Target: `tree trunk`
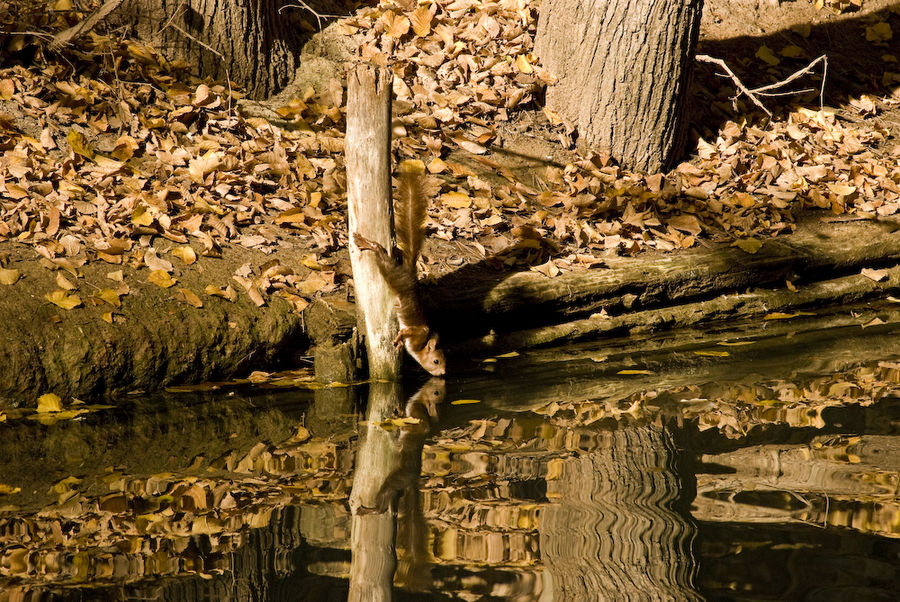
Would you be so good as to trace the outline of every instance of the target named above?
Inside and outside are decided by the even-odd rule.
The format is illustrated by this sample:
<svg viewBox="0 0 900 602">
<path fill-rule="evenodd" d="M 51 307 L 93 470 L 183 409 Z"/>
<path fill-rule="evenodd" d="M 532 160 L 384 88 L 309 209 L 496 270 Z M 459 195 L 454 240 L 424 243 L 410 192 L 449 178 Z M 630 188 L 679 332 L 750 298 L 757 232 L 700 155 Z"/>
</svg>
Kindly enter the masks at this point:
<svg viewBox="0 0 900 602">
<path fill-rule="evenodd" d="M 139 38 L 150 43 L 168 59 L 183 61 L 191 65 L 194 74 L 223 80 L 229 78 L 248 91 L 252 98 L 265 98 L 277 92 L 287 84 L 298 66 L 303 41 L 300 12 L 293 10 L 277 11 L 285 3 L 268 0 L 128 0 L 114 15 L 115 21 L 132 27 Z"/>
<path fill-rule="evenodd" d="M 608 153 L 623 165 L 635 169 L 654 172 L 671 166 L 683 149 L 685 129 L 682 118 L 702 8 L 702 0 L 546 0 L 541 9 L 534 49 L 543 63 L 559 80 L 547 89 L 546 106 L 576 126 L 579 133 L 579 147 Z"/>
<path fill-rule="evenodd" d="M 348 231 L 350 235 L 350 256 L 359 313 L 360 330 L 364 333 L 369 367 L 369 376 L 374 379 L 393 380 L 398 379 L 400 368 L 400 353 L 392 344 L 397 331 L 395 298 L 378 268 L 372 253 L 362 254 L 354 239 L 354 234 L 359 234 L 387 249 L 392 249 L 392 201 L 390 171 L 390 159 L 392 75 L 389 69 L 361 65 L 348 75 L 345 152 L 347 176 L 348 214 Z"/>
</svg>

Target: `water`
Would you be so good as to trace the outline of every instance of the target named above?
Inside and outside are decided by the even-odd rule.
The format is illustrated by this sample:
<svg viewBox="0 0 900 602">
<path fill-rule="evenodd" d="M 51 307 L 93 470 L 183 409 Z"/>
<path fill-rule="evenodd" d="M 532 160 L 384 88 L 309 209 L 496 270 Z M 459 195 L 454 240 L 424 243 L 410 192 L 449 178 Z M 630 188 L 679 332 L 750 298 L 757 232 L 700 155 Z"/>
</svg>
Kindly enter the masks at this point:
<svg viewBox="0 0 900 602">
<path fill-rule="evenodd" d="M 887 306 L 852 308 L 833 314 L 530 351 L 457 365 L 449 380 L 312 389 L 301 375 L 130 399 L 112 408 L 99 407 L 62 419 L 7 410 L 0 439 L 0 544 L 0 600 L 358 600 L 497 599 L 530 600 L 895 600 L 900 578 L 900 314 Z"/>
</svg>

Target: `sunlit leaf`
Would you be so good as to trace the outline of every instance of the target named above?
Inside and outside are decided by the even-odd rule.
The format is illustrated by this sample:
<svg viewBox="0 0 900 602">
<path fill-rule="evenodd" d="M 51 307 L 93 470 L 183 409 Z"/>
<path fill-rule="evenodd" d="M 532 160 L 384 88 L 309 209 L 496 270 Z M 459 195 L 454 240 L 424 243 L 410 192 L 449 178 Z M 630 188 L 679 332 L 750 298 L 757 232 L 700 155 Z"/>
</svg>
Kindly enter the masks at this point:
<svg viewBox="0 0 900 602">
<path fill-rule="evenodd" d="M 655 373 L 649 370 L 635 369 L 624 369 L 617 372 L 616 374 L 621 375 L 651 375 Z"/>
<path fill-rule="evenodd" d="M 6 285 L 10 285 L 14 284 L 18 281 L 21 276 L 21 271 L 14 269 L 0 268 L 0 284 Z"/>
<path fill-rule="evenodd" d="M 46 294 L 45 298 L 52 303 L 66 310 L 70 310 L 81 305 L 82 302 L 80 298 L 77 294 L 69 294 L 66 290 L 58 289 L 50 293 Z"/>
<path fill-rule="evenodd" d="M 63 410 L 61 397 L 53 393 L 48 393 L 40 396 L 37 403 L 37 412 L 41 413 L 50 412 L 58 412 Z"/>
<path fill-rule="evenodd" d="M 451 405 L 464 405 L 481 403 L 481 400 L 475 399 L 459 399 L 457 400 L 451 401 Z"/>
<path fill-rule="evenodd" d="M 752 238 L 743 238 L 735 241 L 732 246 L 736 246 L 748 254 L 756 254 L 760 250 L 764 243 L 758 239 Z"/>
<path fill-rule="evenodd" d="M 148 282 L 152 283 L 163 288 L 168 288 L 173 286 L 176 284 L 177 280 L 172 277 L 169 273 L 163 270 L 152 270 L 148 278 Z"/>
<path fill-rule="evenodd" d="M 189 304 L 195 307 L 199 308 L 203 308 L 203 303 L 201 299 L 194 293 L 188 289 L 184 288 L 180 288 L 178 292 L 182 299 Z"/>
</svg>

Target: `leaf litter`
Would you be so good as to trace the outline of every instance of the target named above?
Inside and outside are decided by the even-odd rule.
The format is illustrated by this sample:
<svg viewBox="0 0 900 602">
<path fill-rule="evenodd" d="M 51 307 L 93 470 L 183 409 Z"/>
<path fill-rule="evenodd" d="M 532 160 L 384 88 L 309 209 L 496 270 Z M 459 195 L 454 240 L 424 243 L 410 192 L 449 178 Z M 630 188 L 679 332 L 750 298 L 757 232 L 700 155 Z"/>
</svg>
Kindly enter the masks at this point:
<svg viewBox="0 0 900 602">
<path fill-rule="evenodd" d="M 895 134 L 880 122 L 864 120 L 899 104 L 900 75 L 884 72 L 885 94 L 855 98 L 847 109 L 792 108 L 768 122 L 737 112 L 711 136 L 698 138 L 692 156 L 668 173 L 644 174 L 624 170 L 603 154 L 579 154 L 564 148 L 572 133 L 552 111 L 537 111 L 535 99 L 554 79 L 531 50 L 540 4 L 527 0 L 443 0 L 425 3 L 398 1 L 362 7 L 336 24 L 354 42 L 359 59 L 390 67 L 395 77 L 394 158 L 424 161 L 433 201 L 427 226 L 432 240 L 462 242 L 466 248 L 426 254 L 425 263 L 432 275 L 457 268 L 465 262 L 486 259 L 497 265 L 525 264 L 550 278 L 564 271 L 602 265 L 602 256 L 694 247 L 701 239 L 730 243 L 753 255 L 767 237 L 793 230 L 799 213 L 812 207 L 859 218 L 888 219 L 900 210 L 900 146 L 882 148 Z M 204 295 L 234 300 L 243 295 L 262 308 L 272 294 L 284 295 L 301 311 L 314 296 L 338 289 L 346 280 L 346 181 L 343 162 L 344 96 L 338 80 L 304 92 L 275 110 L 293 126 L 285 130 L 236 110 L 242 92 L 220 82 L 198 80 L 141 42 L 91 33 L 64 60 L 50 59 L 40 38 L 24 37 L 19 43 L 35 47 L 35 61 L 0 68 L 0 240 L 31 246 L 46 268 L 65 271 L 77 278 L 85 262 L 102 262 L 143 272 L 137 279 L 174 290 L 173 297 L 201 310 Z M 268 253 L 297 243 L 309 252 L 302 265 L 253 265 L 234 274 L 232 282 L 208 282 L 196 292 L 176 285 L 184 270 L 201 270 L 205 259 L 219 257 L 226 246 Z M 503 162 L 498 149 L 527 121 L 546 139 L 562 141 L 567 161 L 521 172 Z M 76 11 L 33 15 L 36 29 L 59 30 L 84 15 Z M 84 306 L 75 284 L 46 294 L 48 300 L 67 310 Z M 875 48 L 889 38 L 890 26 L 879 22 L 862 33 Z M 94 296 L 118 308 L 129 294 L 108 289 Z M 19 274 L 0 261 L 0 283 L 15 286 Z M 712 102 L 727 103 L 728 89 L 710 93 Z M 853 3 L 828 2 L 822 5 L 840 13 Z M 771 49 L 760 50 L 763 62 L 781 61 Z M 779 52 L 786 61 L 798 53 L 787 47 Z M 864 119 L 844 119 L 850 110 Z"/>
</svg>

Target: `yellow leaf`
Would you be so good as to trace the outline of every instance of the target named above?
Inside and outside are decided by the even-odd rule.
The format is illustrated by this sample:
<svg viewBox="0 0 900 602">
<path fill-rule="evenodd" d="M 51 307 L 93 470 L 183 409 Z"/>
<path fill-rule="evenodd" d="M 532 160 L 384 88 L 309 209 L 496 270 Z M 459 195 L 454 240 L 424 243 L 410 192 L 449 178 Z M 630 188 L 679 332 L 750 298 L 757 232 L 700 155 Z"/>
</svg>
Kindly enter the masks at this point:
<svg viewBox="0 0 900 602">
<path fill-rule="evenodd" d="M 101 289 L 95 292 L 94 296 L 104 301 L 117 308 L 121 306 L 120 297 L 116 290 L 107 288 Z"/>
<path fill-rule="evenodd" d="M 4 483 L 0 483 L 0 495 L 8 495 L 17 493 L 21 491 L 21 487 L 13 487 Z"/>
<path fill-rule="evenodd" d="M 89 147 L 83 134 L 75 130 L 70 130 L 67 134 L 67 139 L 73 151 L 77 154 L 89 159 L 93 159 L 94 155 L 94 151 Z"/>
<path fill-rule="evenodd" d="M 697 355 L 701 356 L 720 357 L 726 357 L 730 356 L 730 352 L 725 351 L 700 350 L 693 352 Z"/>
<path fill-rule="evenodd" d="M 732 245 L 737 247 L 749 254 L 754 254 L 758 252 L 763 245 L 763 242 L 754 238 L 737 239 Z"/>
<path fill-rule="evenodd" d="M 132 213 L 131 218 L 132 222 L 136 225 L 149 227 L 153 224 L 154 218 L 145 205 L 138 205 Z"/>
<path fill-rule="evenodd" d="M 176 284 L 177 280 L 175 279 L 164 270 L 152 270 L 147 281 L 163 288 L 168 288 Z"/>
<path fill-rule="evenodd" d="M 448 207 L 460 209 L 469 207 L 471 203 L 471 199 L 467 194 L 457 191 L 453 191 L 443 194 L 440 198 L 441 202 Z"/>
<path fill-rule="evenodd" d="M 185 245 L 174 248 L 170 253 L 179 259 L 187 265 L 194 263 L 197 259 L 196 252 L 189 246 Z"/>
<path fill-rule="evenodd" d="M 430 8 L 424 5 L 419 7 L 411 13 L 409 17 L 414 33 L 420 37 L 426 37 L 431 31 L 431 27 L 433 14 Z"/>
<path fill-rule="evenodd" d="M 780 60 L 773 52 L 769 47 L 764 45 L 759 48 L 755 54 L 756 57 L 759 58 L 769 65 L 774 66 L 779 64 Z"/>
<path fill-rule="evenodd" d="M 464 405 L 481 403 L 481 400 L 473 399 L 459 399 L 451 402 L 451 405 Z"/>
<path fill-rule="evenodd" d="M 73 290 L 77 287 L 63 276 L 62 272 L 58 272 L 56 278 L 56 282 L 59 288 L 69 291 Z"/>
<path fill-rule="evenodd" d="M 866 28 L 866 39 L 871 42 L 878 43 L 882 43 L 892 39 L 893 35 L 891 26 L 887 21 L 882 21 Z"/>
<path fill-rule="evenodd" d="M 38 399 L 37 408 L 37 412 L 41 413 L 50 412 L 58 412 L 62 410 L 62 405 L 61 398 L 57 395 L 53 393 L 42 394 Z"/>
<path fill-rule="evenodd" d="M 793 319 L 792 318 L 804 316 L 812 316 L 816 314 L 808 312 L 785 313 L 781 312 L 771 312 L 773 313 L 766 314 L 763 319 L 766 320 Z"/>
<path fill-rule="evenodd" d="M 106 312 L 101 315 L 101 319 L 111 324 L 113 323 L 113 313 L 111 312 Z"/>
<path fill-rule="evenodd" d="M 531 74 L 534 70 L 532 66 L 529 62 L 525 55 L 519 55 L 516 59 L 516 65 L 520 72 L 527 74 Z"/>
<path fill-rule="evenodd" d="M 418 175 L 424 174 L 425 170 L 425 165 L 421 160 L 411 159 L 406 159 L 401 162 L 399 166 L 399 172 L 404 173 Z"/>
<path fill-rule="evenodd" d="M 447 165 L 444 161 L 439 158 L 436 158 L 428 164 L 427 168 L 428 172 L 432 174 L 436 174 L 441 173 L 447 169 Z"/>
<path fill-rule="evenodd" d="M 188 289 L 184 288 L 180 288 L 179 292 L 184 301 L 193 306 L 199 308 L 203 308 L 203 303 L 201 299 L 194 293 Z"/>
<path fill-rule="evenodd" d="M 794 45 L 789 45 L 781 49 L 780 54 L 788 58 L 797 58 L 801 57 L 805 55 L 803 49 L 798 46 Z"/>
<path fill-rule="evenodd" d="M 70 310 L 81 305 L 81 298 L 76 294 L 68 295 L 66 290 L 58 289 L 50 293 L 46 294 L 45 298 L 52 303 L 66 310 Z"/>
<path fill-rule="evenodd" d="M 11 285 L 18 281 L 21 276 L 20 271 L 15 269 L 0 268 L 0 284 Z"/>
<path fill-rule="evenodd" d="M 14 83 L 12 79 L 7 79 L 0 80 L 0 99 L 7 100 L 11 99 L 15 91 Z"/>
<path fill-rule="evenodd" d="M 655 373 L 649 370 L 629 369 L 624 369 L 617 372 L 618 375 L 651 375 Z"/>
</svg>

